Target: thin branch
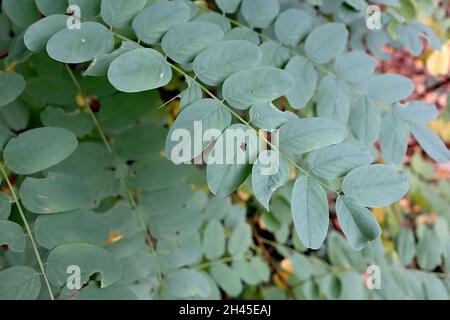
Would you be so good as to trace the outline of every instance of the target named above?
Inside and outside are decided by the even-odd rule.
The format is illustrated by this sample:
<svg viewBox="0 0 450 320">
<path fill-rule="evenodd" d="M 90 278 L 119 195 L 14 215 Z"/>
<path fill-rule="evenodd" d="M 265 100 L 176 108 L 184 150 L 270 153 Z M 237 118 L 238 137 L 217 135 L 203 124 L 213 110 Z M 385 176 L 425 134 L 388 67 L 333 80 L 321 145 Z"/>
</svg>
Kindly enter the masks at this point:
<svg viewBox="0 0 450 320">
<path fill-rule="evenodd" d="M 12 185 L 6 172 L 3 164 L 0 160 L 0 169 L 10 190 L 20 215 L 30 239 L 36 257 L 49 294 L 51 300 L 55 300 L 52 290 L 45 271 L 44 265 L 39 252 L 34 238 L 30 227 L 26 218 L 18 197 L 13 186 Z"/>
</svg>

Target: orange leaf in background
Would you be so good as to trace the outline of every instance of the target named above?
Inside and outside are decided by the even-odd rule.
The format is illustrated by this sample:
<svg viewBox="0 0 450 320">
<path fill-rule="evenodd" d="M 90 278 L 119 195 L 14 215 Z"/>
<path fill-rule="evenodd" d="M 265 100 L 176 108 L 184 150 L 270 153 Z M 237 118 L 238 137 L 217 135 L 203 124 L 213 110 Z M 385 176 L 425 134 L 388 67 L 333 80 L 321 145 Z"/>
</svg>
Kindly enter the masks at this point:
<svg viewBox="0 0 450 320">
<path fill-rule="evenodd" d="M 373 208 L 372 211 L 375 216 L 378 223 L 381 224 L 382 224 L 385 219 L 385 210 L 382 208 Z"/>
<path fill-rule="evenodd" d="M 114 244 L 121 240 L 123 238 L 123 234 L 121 232 L 117 231 L 118 232 L 115 231 L 111 232 L 107 241 L 107 244 Z"/>
<path fill-rule="evenodd" d="M 290 259 L 283 259 L 281 262 L 281 268 L 288 273 L 291 274 L 293 269 L 292 263 Z"/>
<path fill-rule="evenodd" d="M 428 57 L 426 64 L 428 72 L 434 76 L 445 75 L 449 74 L 448 73 L 450 61 L 450 41 L 443 45 L 440 51 L 436 50 Z"/>
</svg>

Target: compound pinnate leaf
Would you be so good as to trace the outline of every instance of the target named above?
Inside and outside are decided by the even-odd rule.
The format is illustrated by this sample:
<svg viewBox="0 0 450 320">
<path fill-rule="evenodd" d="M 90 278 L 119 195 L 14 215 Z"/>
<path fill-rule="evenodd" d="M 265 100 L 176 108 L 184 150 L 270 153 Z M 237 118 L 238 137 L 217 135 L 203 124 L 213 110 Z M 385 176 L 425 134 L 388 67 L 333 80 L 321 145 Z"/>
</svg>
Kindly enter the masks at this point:
<svg viewBox="0 0 450 320">
<path fill-rule="evenodd" d="M 286 184 L 289 178 L 290 170 L 289 164 L 278 152 L 271 150 L 265 150 L 259 154 L 259 156 L 252 169 L 252 186 L 253 192 L 260 203 L 269 211 L 269 203 L 273 193 L 279 188 Z"/>
<path fill-rule="evenodd" d="M 289 154 L 297 155 L 325 147 L 342 142 L 348 135 L 346 128 L 342 125 L 335 121 L 330 119 L 315 117 L 316 118 L 301 119 L 293 120 L 283 125 L 280 129 L 279 138 L 280 150 Z"/>
<path fill-rule="evenodd" d="M 231 30 L 231 24 L 229 20 L 223 15 L 216 12 L 208 12 L 195 17 L 194 21 L 202 22 L 206 22 L 214 24 L 221 28 L 224 33 L 226 33 Z"/>
<path fill-rule="evenodd" d="M 252 106 L 249 112 L 251 122 L 257 127 L 268 130 L 276 129 L 285 123 L 293 120 L 298 119 L 297 115 L 289 111 L 281 111 L 270 103 L 260 103 Z"/>
<path fill-rule="evenodd" d="M 172 79 L 172 69 L 161 54 L 155 50 L 147 48 L 141 48 L 122 54 L 111 63 L 108 72 L 108 78 L 111 83 L 117 90 L 129 93 L 145 91 L 161 87 L 167 84 Z"/>
<path fill-rule="evenodd" d="M 338 57 L 335 64 L 334 68 L 336 72 L 337 77 L 343 80 L 351 82 L 357 82 L 362 81 L 368 78 L 374 73 L 376 65 L 376 61 L 369 55 L 363 52 L 359 51 L 354 51 L 345 53 Z"/>
<path fill-rule="evenodd" d="M 0 272 L 0 300 L 35 300 L 39 295 L 41 288 L 41 280 L 39 275 L 33 268 L 26 266 L 15 266 Z"/>
<path fill-rule="evenodd" d="M 268 102 L 272 101 L 284 95 L 290 91 L 294 83 L 292 76 L 286 71 L 271 67 L 258 67 L 256 68 L 241 71 L 231 76 L 224 82 L 223 89 L 224 98 L 235 108 L 243 110 L 247 109 L 252 105 L 259 103 Z"/>
<path fill-rule="evenodd" d="M 8 247 L 8 249 L 14 252 L 23 252 L 25 248 L 26 240 L 25 234 L 23 232 L 22 228 L 17 224 L 13 222 L 4 220 L 0 220 L 0 246 L 6 244 Z"/>
<path fill-rule="evenodd" d="M 407 151 L 408 137 L 408 132 L 406 126 L 406 124 L 395 111 L 393 112 L 388 112 L 384 115 L 381 128 L 380 135 L 381 151 L 382 149 L 383 157 L 385 163 L 390 164 L 400 164 Z"/>
<path fill-rule="evenodd" d="M 223 263 L 219 263 L 221 264 L 216 264 L 212 266 L 210 272 L 212 277 L 223 290 L 229 295 L 233 297 L 237 297 L 241 292 L 243 288 L 242 283 L 238 274 L 230 267 Z"/>
<path fill-rule="evenodd" d="M 336 211 L 339 224 L 352 247 L 356 250 L 360 250 L 366 246 L 370 242 L 380 237 L 381 233 L 381 229 L 375 217 L 370 210 L 362 206 L 352 198 L 344 196 L 339 196 L 336 203 Z"/>
<path fill-rule="evenodd" d="M 430 157 L 436 161 L 442 163 L 446 163 L 450 161 L 450 152 L 443 141 L 439 137 L 437 134 L 426 126 L 420 123 L 411 123 L 411 131 L 413 135 L 417 140 L 421 146 Z"/>
<path fill-rule="evenodd" d="M 241 12 L 247 22 L 253 27 L 260 28 L 264 28 L 268 27 L 278 14 L 280 9 L 280 6 L 277 0 L 261 0 L 257 1 L 249 0 L 243 0 L 241 7 Z"/>
<path fill-rule="evenodd" d="M 14 24 L 21 28 L 26 28 L 34 22 L 39 19 L 39 13 L 38 9 L 34 0 L 23 0 L 19 1 L 15 0 L 4 0 L 2 6 L 3 9 Z"/>
<path fill-rule="evenodd" d="M 294 80 L 294 85 L 290 92 L 287 93 L 286 96 L 290 104 L 296 109 L 300 109 L 305 107 L 312 97 L 315 91 L 317 84 L 318 79 L 318 75 L 314 67 L 313 63 L 306 59 L 300 56 L 296 56 L 291 59 L 286 66 L 285 69 L 287 71 L 291 74 Z"/>
<path fill-rule="evenodd" d="M 188 5 L 182 1 L 164 1 L 149 6 L 140 12 L 135 18 L 132 23 L 132 25 L 139 39 L 144 42 L 150 44 L 155 44 L 159 43 L 164 34 L 172 27 L 174 26 L 188 21 L 190 17 L 190 9 Z"/>
<path fill-rule="evenodd" d="M 436 120 L 439 115 L 439 111 L 434 104 L 430 104 L 415 100 L 410 102 L 405 106 L 401 106 L 397 105 L 395 108 L 396 113 L 402 118 L 407 121 L 414 122 L 423 123 L 427 123 Z"/>
<path fill-rule="evenodd" d="M 305 50 L 307 57 L 317 64 L 326 64 L 343 52 L 347 44 L 348 32 L 344 24 L 340 23 L 327 23 L 318 27 L 311 32 L 307 38 L 305 44 Z"/>
<path fill-rule="evenodd" d="M 111 51 L 114 46 L 114 38 L 112 33 L 104 26 L 95 22 L 82 22 L 80 29 L 64 29 L 53 35 L 47 43 L 47 51 L 50 57 L 58 61 L 66 63 L 81 63 L 93 60 L 93 59 Z"/>
<path fill-rule="evenodd" d="M 214 129 L 219 130 L 218 133 L 222 132 L 225 128 L 229 126 L 231 122 L 231 115 L 227 109 L 220 103 L 212 99 L 204 99 L 198 101 L 183 109 L 177 118 L 174 124 L 171 128 L 167 136 L 165 149 L 167 156 L 175 163 L 179 164 L 183 162 L 188 161 L 200 155 L 205 148 L 213 141 L 209 140 L 202 140 L 201 148 L 196 148 L 192 140 L 200 125 L 204 133 L 210 129 Z M 183 150 L 189 150 L 190 155 L 182 153 Z M 217 136 L 212 138 L 218 139 L 220 137 Z"/>
<path fill-rule="evenodd" d="M 103 0 L 68 0 L 70 6 L 71 5 L 75 5 L 79 7 L 80 8 L 83 20 L 95 20 L 100 16 L 101 6 L 101 1 Z"/>
<path fill-rule="evenodd" d="M 68 6 L 68 1 L 66 0 L 36 0 L 36 3 L 39 10 L 44 16 L 48 16 L 56 14 L 61 14 L 65 13 Z M 66 19 L 67 21 L 67 17 L 66 15 Z"/>
<path fill-rule="evenodd" d="M 11 212 L 11 203 L 9 199 L 4 192 L 0 192 L 0 221 L 8 219 L 9 216 Z"/>
<path fill-rule="evenodd" d="M 312 171 L 312 172 L 318 176 L 328 180 L 343 176 L 353 169 L 362 166 L 371 164 L 374 159 L 369 150 L 358 147 L 348 143 L 342 143 L 327 147 L 311 152 L 308 159 L 309 167 Z"/>
<path fill-rule="evenodd" d="M 28 28 L 24 35 L 24 42 L 27 48 L 32 51 L 39 53 L 45 51 L 48 42 L 52 36 L 66 27 L 67 15 L 51 15 L 40 20 L 35 23 Z"/>
<path fill-rule="evenodd" d="M 367 97 L 361 96 L 352 100 L 349 119 L 349 126 L 354 136 L 364 145 L 368 147 L 372 146 L 374 142 L 378 139 L 380 133 L 381 123 L 381 113 L 379 109 L 371 99 Z"/>
<path fill-rule="evenodd" d="M 9 169 L 16 173 L 26 175 L 35 173 L 46 169 L 61 162 L 72 154 L 77 147 L 78 143 L 75 135 L 67 129 L 59 128 L 46 127 L 42 128 L 33 129 L 21 134 L 16 138 L 11 139 L 4 149 L 4 158 Z"/>
<path fill-rule="evenodd" d="M 344 124 L 346 124 L 349 118 L 351 97 L 350 89 L 347 84 L 334 77 L 328 76 L 322 79 L 318 87 L 317 110 L 318 116 L 332 119 Z"/>
<path fill-rule="evenodd" d="M 60 287 L 65 286 L 68 277 L 67 270 L 68 266 L 79 266 L 81 273 L 81 283 L 86 284 L 91 276 L 96 273 L 101 273 L 101 287 L 105 288 L 116 282 L 120 278 L 121 272 L 121 268 L 119 262 L 106 250 L 90 244 L 84 243 L 71 243 L 58 246 L 50 252 L 47 261 L 46 271 L 49 281 L 54 285 Z"/>
<path fill-rule="evenodd" d="M 5 106 L 12 102 L 22 93 L 26 86 L 26 83 L 24 79 L 20 74 L 14 73 L 6 73 L 0 72 L 0 107 Z"/>
<path fill-rule="evenodd" d="M 226 13 L 232 13 L 236 12 L 241 2 L 241 0 L 216 0 L 215 2 L 220 9 Z"/>
<path fill-rule="evenodd" d="M 47 214 L 59 212 L 65 212 L 80 208 L 93 207 L 93 198 L 87 185 L 78 177 L 60 173 L 49 173 L 48 177 L 43 179 L 38 179 L 29 177 L 25 179 L 21 186 L 20 191 L 22 198 L 23 205 L 30 211 L 37 214 Z"/>
<path fill-rule="evenodd" d="M 386 165 L 376 164 L 377 165 L 362 166 L 351 171 L 344 179 L 342 188 L 346 196 L 348 196 L 354 199 L 363 206 L 376 208 L 381 207 L 385 207 L 401 199 L 407 192 L 409 188 L 408 178 L 403 172 L 399 171 L 390 166 Z"/>
<path fill-rule="evenodd" d="M 255 67 L 261 59 L 262 54 L 260 50 L 256 45 L 243 40 L 230 40 L 217 43 L 205 50 L 196 57 L 194 61 L 194 72 L 200 80 L 209 85 L 217 85 L 223 82 L 227 78 L 238 71 Z"/>
<path fill-rule="evenodd" d="M 206 174 L 207 174 L 207 183 L 212 193 L 218 196 L 225 196 L 236 190 L 247 178 L 251 172 L 251 164 L 256 160 L 257 152 L 257 137 L 255 131 L 241 124 L 234 124 L 225 131 L 216 142 L 209 157 Z"/>
<path fill-rule="evenodd" d="M 318 180 L 311 176 L 302 176 L 297 179 L 292 192 L 291 203 L 292 216 L 297 234 L 302 242 L 307 248 L 316 249 L 320 248 L 326 238 L 329 222 L 329 210 L 327 196 L 326 192 L 320 184 Z"/>
<path fill-rule="evenodd" d="M 134 17 L 146 6 L 147 0 L 130 0 L 126 1 L 120 0 L 102 0 L 101 5 L 101 14 L 103 19 L 107 24 L 111 26 L 119 29 L 124 28 L 130 25 Z"/>
<path fill-rule="evenodd" d="M 189 298 L 204 298 L 208 297 L 211 291 L 211 288 L 208 281 L 201 272 L 193 270 L 182 269 L 168 275 L 166 281 L 165 287 L 165 291 L 166 295 L 170 298 L 186 299 Z"/>
<path fill-rule="evenodd" d="M 390 103 L 397 102 L 410 96 L 414 90 L 414 86 L 413 82 L 409 78 L 396 74 L 383 74 L 381 75 L 377 75 L 371 78 L 367 83 L 367 90 L 368 96 L 375 100 L 380 101 L 386 103 Z"/>
<path fill-rule="evenodd" d="M 408 228 L 402 227 L 398 232 L 396 239 L 396 249 L 399 255 L 401 261 L 403 265 L 407 265 L 411 263 L 413 259 L 416 254 L 416 250 L 414 234 L 412 230 Z"/>
<path fill-rule="evenodd" d="M 300 42 L 310 30 L 312 27 L 312 20 L 311 16 L 303 11 L 296 9 L 288 9 L 280 14 L 277 18 L 275 25 L 275 32 L 277 37 L 282 43 L 286 45 L 297 46 Z"/>
<path fill-rule="evenodd" d="M 220 221 L 216 220 L 211 220 L 208 224 L 204 231 L 203 240 L 202 246 L 205 257 L 211 260 L 216 259 L 222 257 L 225 251 L 225 231 Z"/>
<path fill-rule="evenodd" d="M 222 40 L 224 36 L 223 31 L 216 25 L 211 23 L 205 22 L 192 21 L 186 23 L 180 24 L 173 27 L 163 36 L 161 44 L 164 51 L 171 59 L 179 63 L 191 63 L 199 53 L 213 44 Z"/>
</svg>

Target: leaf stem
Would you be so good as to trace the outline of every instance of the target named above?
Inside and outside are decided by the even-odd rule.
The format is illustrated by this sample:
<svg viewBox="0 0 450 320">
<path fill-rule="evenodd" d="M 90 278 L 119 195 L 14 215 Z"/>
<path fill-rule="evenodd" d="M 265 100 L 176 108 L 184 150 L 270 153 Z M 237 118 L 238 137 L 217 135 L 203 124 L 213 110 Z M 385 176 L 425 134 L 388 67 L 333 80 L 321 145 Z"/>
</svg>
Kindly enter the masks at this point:
<svg viewBox="0 0 450 320">
<path fill-rule="evenodd" d="M 55 300 L 50 284 L 47 277 L 42 259 L 39 252 L 34 238 L 30 227 L 26 218 L 18 197 L 13 186 L 12 185 L 7 174 L 2 161 L 0 161 L 0 169 L 10 190 L 18 210 L 27 232 L 30 238 L 33 249 L 37 260 L 49 294 L 51 300 Z"/>
</svg>

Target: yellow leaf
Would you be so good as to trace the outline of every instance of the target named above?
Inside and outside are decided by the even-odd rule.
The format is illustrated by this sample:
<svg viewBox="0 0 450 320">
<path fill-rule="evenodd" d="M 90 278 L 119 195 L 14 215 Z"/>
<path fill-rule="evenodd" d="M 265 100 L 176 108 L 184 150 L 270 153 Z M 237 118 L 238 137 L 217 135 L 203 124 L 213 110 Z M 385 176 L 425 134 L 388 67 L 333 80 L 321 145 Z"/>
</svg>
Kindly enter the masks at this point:
<svg viewBox="0 0 450 320">
<path fill-rule="evenodd" d="M 378 223 L 381 224 L 382 224 L 385 218 L 385 210 L 382 208 L 373 208 L 372 211 L 375 216 Z"/>
<path fill-rule="evenodd" d="M 292 272 L 293 266 L 292 268 L 292 263 L 290 259 L 283 259 L 281 262 L 281 268 L 289 274 L 293 273 Z"/>
<path fill-rule="evenodd" d="M 450 59 L 450 42 L 443 45 L 440 51 L 436 50 L 428 57 L 426 65 L 429 73 L 434 76 L 443 75 L 447 75 L 449 67 Z"/>
<path fill-rule="evenodd" d="M 112 231 L 114 232 L 111 232 L 107 241 L 107 244 L 114 244 L 118 242 L 123 238 L 123 234 L 120 232 Z"/>
</svg>

